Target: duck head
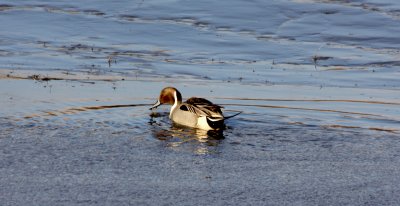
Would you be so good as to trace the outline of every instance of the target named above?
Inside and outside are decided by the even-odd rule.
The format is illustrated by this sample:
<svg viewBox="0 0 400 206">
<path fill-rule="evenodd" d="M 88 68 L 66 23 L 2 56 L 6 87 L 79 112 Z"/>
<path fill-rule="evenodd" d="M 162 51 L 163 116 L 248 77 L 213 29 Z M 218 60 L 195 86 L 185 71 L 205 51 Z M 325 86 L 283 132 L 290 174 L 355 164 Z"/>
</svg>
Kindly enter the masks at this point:
<svg viewBox="0 0 400 206">
<path fill-rule="evenodd" d="M 181 94 L 176 88 L 172 87 L 165 87 L 161 92 L 159 97 L 157 101 L 150 109 L 154 109 L 163 104 L 168 104 L 172 105 L 181 103 L 182 102 L 182 98 Z"/>
</svg>

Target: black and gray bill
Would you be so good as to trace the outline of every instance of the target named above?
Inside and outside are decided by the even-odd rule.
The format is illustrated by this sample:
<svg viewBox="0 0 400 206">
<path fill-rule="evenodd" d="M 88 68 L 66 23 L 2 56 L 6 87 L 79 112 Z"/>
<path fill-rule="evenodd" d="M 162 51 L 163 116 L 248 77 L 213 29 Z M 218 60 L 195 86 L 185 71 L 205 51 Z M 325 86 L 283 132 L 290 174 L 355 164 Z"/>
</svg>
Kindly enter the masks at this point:
<svg viewBox="0 0 400 206">
<path fill-rule="evenodd" d="M 149 109 L 151 110 L 155 109 L 162 104 L 161 103 L 158 99 L 157 102 Z"/>
</svg>

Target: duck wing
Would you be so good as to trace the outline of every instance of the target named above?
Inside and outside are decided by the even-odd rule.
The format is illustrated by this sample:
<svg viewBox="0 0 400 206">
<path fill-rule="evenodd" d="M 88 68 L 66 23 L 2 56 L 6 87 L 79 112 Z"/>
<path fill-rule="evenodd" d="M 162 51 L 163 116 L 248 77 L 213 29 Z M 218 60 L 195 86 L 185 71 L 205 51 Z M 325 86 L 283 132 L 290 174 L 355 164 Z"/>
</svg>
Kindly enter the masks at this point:
<svg viewBox="0 0 400 206">
<path fill-rule="evenodd" d="M 223 118 L 222 112 L 221 109 L 222 107 L 214 104 L 208 100 L 201 98 L 191 97 L 193 98 L 190 98 L 182 104 L 180 109 L 183 110 L 188 111 L 195 114 L 199 116 L 206 116 L 210 118 L 215 118 L 219 119 Z"/>
<path fill-rule="evenodd" d="M 213 103 L 212 102 L 208 100 L 203 98 L 192 97 L 188 99 L 187 98 L 186 103 L 194 105 L 201 104 L 213 105 Z"/>
<path fill-rule="evenodd" d="M 224 107 L 214 104 L 208 100 L 203 98 L 192 97 L 184 102 L 198 109 L 199 109 L 207 114 L 207 116 L 221 116 L 222 118 L 222 113 L 221 108 L 223 108 Z"/>
</svg>

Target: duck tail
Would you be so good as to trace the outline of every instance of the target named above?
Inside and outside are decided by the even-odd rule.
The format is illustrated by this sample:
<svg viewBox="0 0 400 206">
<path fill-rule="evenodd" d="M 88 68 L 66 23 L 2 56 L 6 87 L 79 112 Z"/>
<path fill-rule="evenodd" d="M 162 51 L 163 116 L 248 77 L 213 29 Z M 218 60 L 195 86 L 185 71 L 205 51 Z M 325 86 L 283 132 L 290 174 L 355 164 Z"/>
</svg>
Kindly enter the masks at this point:
<svg viewBox="0 0 400 206">
<path fill-rule="evenodd" d="M 239 112 L 233 115 L 224 117 L 224 120 L 229 119 L 238 115 L 242 113 L 243 112 Z"/>
</svg>

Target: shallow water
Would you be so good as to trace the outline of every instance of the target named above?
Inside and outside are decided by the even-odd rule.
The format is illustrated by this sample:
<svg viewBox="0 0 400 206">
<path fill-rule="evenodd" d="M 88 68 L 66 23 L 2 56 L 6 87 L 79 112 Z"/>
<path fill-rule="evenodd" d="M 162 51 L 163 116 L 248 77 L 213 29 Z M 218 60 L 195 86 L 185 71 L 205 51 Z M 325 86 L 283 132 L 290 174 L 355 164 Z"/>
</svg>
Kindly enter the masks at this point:
<svg viewBox="0 0 400 206">
<path fill-rule="evenodd" d="M 84 3 L 64 1 L 30 1 L 1 1 L 0 9 L 0 37 L 0 171 L 0 202 L 4 205 L 24 205 L 34 203 L 38 205 L 193 205 L 197 204 L 234 205 L 248 204 L 253 205 L 396 205 L 399 201 L 400 110 L 399 57 L 400 4 L 395 0 L 375 1 L 256 1 L 202 2 L 180 1 L 88 1 Z M 168 106 L 162 107 L 155 111 L 148 110 L 164 86 L 176 86 L 185 97 L 200 96 L 224 106 L 227 115 L 242 111 L 240 115 L 227 121 L 227 129 L 222 132 L 207 132 L 173 125 L 168 118 Z"/>
</svg>

